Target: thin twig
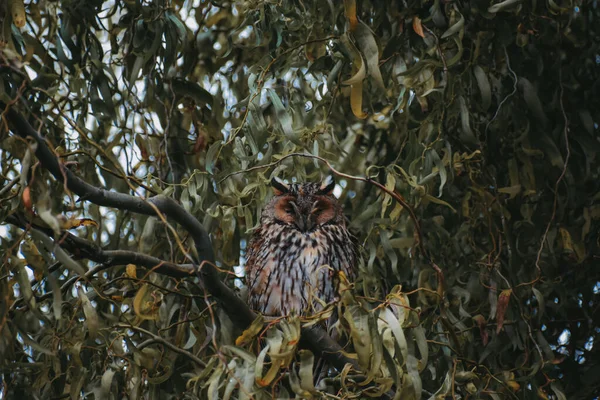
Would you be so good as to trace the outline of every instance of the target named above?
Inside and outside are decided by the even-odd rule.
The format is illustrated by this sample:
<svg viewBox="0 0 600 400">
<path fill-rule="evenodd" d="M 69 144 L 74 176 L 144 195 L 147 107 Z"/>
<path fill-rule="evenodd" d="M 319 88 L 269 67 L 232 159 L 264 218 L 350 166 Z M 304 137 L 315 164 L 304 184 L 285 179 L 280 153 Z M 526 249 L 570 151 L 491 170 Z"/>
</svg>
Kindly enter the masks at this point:
<svg viewBox="0 0 600 400">
<path fill-rule="evenodd" d="M 19 174 L 14 178 L 5 186 L 1 189 L 0 190 L 0 196 L 4 195 L 7 192 L 20 180 L 21 174 Z"/>
<path fill-rule="evenodd" d="M 513 78 L 513 88 L 512 92 L 507 95 L 500 103 L 493 117 L 486 126 L 485 131 L 485 136 L 487 140 L 487 135 L 489 127 L 491 124 L 497 117 L 504 103 L 512 96 L 516 93 L 517 89 L 517 85 L 518 79 L 515 72 L 510 68 L 510 62 L 507 51 L 505 46 L 504 50 L 507 68 L 510 73 L 512 74 Z"/>
<path fill-rule="evenodd" d="M 206 363 L 197 357 L 193 354 L 187 351 L 176 346 L 165 339 L 147 330 L 134 325 L 120 324 L 115 327 L 121 328 L 130 329 L 151 337 L 151 339 L 144 341 L 136 347 L 140 350 L 154 343 L 158 343 L 164 346 L 177 353 L 185 356 L 197 364 L 202 367 L 206 367 Z"/>
</svg>

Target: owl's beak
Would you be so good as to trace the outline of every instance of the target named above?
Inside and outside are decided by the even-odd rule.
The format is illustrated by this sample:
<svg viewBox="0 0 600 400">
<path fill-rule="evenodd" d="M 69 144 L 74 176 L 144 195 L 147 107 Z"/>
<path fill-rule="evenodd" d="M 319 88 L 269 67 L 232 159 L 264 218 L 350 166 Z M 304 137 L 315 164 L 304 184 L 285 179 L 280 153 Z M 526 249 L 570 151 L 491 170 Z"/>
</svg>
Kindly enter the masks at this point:
<svg viewBox="0 0 600 400">
<path fill-rule="evenodd" d="M 303 232 L 307 232 L 313 229 L 315 225 L 313 220 L 310 215 L 305 215 L 307 214 L 301 212 L 295 202 L 290 202 L 290 203 L 294 209 L 296 218 L 295 219 L 295 224 L 299 230 Z"/>
<path fill-rule="evenodd" d="M 314 222 L 311 216 L 312 215 L 308 215 L 306 216 L 305 217 L 305 230 L 306 232 L 311 231 L 314 227 Z"/>
<path fill-rule="evenodd" d="M 314 222 L 311 217 L 309 214 L 309 216 L 303 215 L 297 215 L 296 222 L 297 227 L 300 231 L 305 232 L 311 231 L 314 227 Z"/>
</svg>

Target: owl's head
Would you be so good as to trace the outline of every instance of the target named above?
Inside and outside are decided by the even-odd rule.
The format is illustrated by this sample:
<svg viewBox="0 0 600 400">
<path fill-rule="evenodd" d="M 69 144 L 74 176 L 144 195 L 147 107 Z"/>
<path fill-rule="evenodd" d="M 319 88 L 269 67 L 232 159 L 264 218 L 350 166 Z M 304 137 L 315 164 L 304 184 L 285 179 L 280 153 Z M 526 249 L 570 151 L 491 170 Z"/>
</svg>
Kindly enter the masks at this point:
<svg viewBox="0 0 600 400">
<path fill-rule="evenodd" d="M 278 178 L 273 178 L 271 184 L 274 192 L 274 196 L 263 211 L 263 216 L 280 224 L 290 225 L 302 232 L 309 232 L 319 227 L 329 224 L 345 224 L 341 206 L 333 194 L 335 183 L 332 176 L 320 183 L 287 184 Z"/>
</svg>

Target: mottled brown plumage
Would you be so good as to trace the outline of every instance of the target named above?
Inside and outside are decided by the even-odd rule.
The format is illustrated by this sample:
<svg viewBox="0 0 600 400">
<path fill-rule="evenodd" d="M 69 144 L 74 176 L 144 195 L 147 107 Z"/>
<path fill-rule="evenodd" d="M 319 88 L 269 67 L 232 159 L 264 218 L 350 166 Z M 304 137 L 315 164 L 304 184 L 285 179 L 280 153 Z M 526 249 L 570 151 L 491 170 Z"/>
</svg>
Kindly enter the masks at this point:
<svg viewBox="0 0 600 400">
<path fill-rule="evenodd" d="M 357 266 L 357 249 L 355 240 L 347 229 L 341 206 L 332 194 L 335 184 L 331 178 L 322 183 L 286 184 L 276 178 L 271 182 L 275 194 L 266 206 L 261 217 L 261 225 L 254 233 L 248 247 L 246 266 L 246 280 L 249 290 L 249 302 L 252 309 L 268 316 L 281 316 L 293 313 L 306 315 L 322 309 L 322 303 L 330 303 L 336 296 L 337 272 L 343 271 L 350 281 L 355 278 Z"/>
</svg>

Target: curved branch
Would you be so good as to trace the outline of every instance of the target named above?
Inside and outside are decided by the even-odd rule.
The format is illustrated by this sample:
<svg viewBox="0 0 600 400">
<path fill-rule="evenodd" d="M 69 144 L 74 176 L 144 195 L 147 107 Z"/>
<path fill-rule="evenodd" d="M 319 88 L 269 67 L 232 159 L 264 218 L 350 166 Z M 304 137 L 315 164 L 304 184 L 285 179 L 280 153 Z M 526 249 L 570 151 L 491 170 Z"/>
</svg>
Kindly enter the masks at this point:
<svg viewBox="0 0 600 400">
<path fill-rule="evenodd" d="M 158 273 L 175 278 L 181 278 L 188 277 L 198 272 L 198 268 L 193 264 L 177 264 L 162 260 L 158 258 L 133 251 L 119 250 L 105 250 L 95 243 L 77 236 L 65 231 L 61 235 L 61 239 L 59 245 L 70 252 L 77 258 L 84 258 L 102 264 L 107 268 L 114 266 L 132 264 L 146 268 Z M 6 221 L 23 229 L 28 228 L 28 223 L 20 216 L 14 214 L 6 218 Z M 29 225 L 30 229 L 35 229 L 43 232 L 49 236 L 53 236 L 52 229 L 34 225 Z M 90 272 L 94 271 L 94 273 L 101 272 L 91 269 L 84 275 L 91 278 Z"/>
<path fill-rule="evenodd" d="M 197 219 L 192 216 L 180 205 L 172 199 L 165 196 L 159 195 L 146 200 L 126 194 L 107 190 L 93 186 L 80 178 L 62 164 L 56 155 L 49 147 L 45 139 L 29 124 L 25 118 L 12 108 L 8 108 L 5 112 L 7 118 L 13 126 L 15 132 L 23 138 L 30 137 L 38 144 L 35 153 L 42 165 L 59 181 L 64 183 L 68 189 L 80 196 L 81 200 L 86 200 L 100 206 L 111 207 L 119 209 L 152 216 L 157 216 L 157 209 L 175 221 L 187 230 L 194 240 L 200 263 L 204 261 L 214 263 L 214 254 L 208 233 Z M 0 106 L 4 108 L 4 104 L 0 101 Z"/>
</svg>

